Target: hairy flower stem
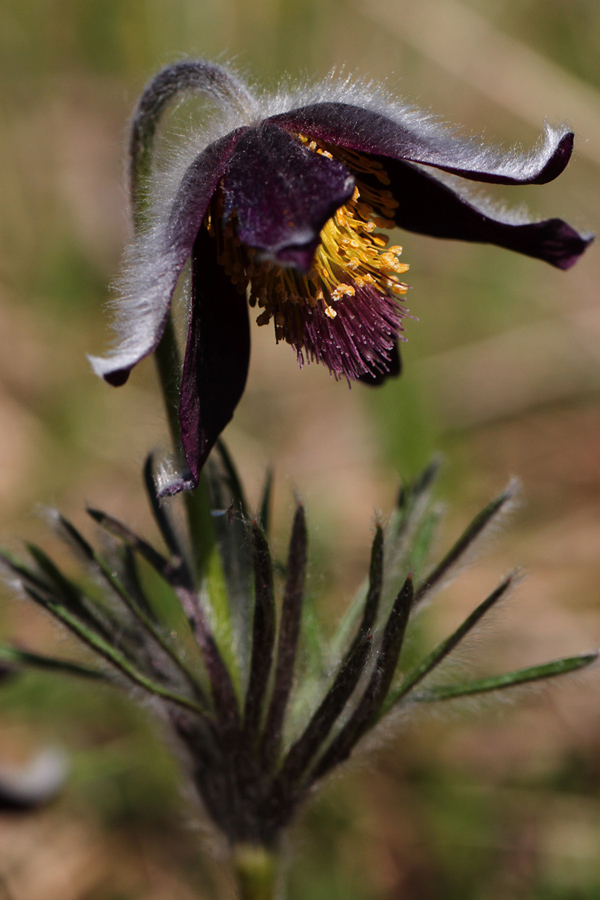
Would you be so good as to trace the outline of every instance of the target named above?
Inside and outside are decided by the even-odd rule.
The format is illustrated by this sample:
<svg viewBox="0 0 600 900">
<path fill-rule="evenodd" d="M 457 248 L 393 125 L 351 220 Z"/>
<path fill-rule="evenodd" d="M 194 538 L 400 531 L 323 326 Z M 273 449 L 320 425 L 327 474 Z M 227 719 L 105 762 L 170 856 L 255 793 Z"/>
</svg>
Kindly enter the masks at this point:
<svg viewBox="0 0 600 900">
<path fill-rule="evenodd" d="M 278 881 L 279 860 L 273 851 L 258 845 L 242 844 L 234 848 L 233 863 L 239 889 L 240 900 L 276 900 L 278 893 L 277 889 Z"/>
<path fill-rule="evenodd" d="M 169 90 L 163 90 L 161 96 L 141 104 L 134 114 L 130 147 L 130 167 L 131 213 L 136 235 L 142 232 L 150 226 L 150 209 L 149 186 L 151 177 L 155 134 L 159 119 L 165 105 L 177 92 L 177 86 L 169 85 Z M 177 456 L 181 456 L 182 440 L 179 411 L 182 365 L 180 352 L 171 311 L 169 311 L 162 337 L 154 353 L 159 382 L 164 401 L 166 414 L 173 447 Z M 191 549 L 198 579 L 205 573 L 215 543 L 211 520 L 208 486 L 202 474 L 195 492 L 185 491 L 185 505 L 191 543 Z"/>
<path fill-rule="evenodd" d="M 132 125 L 134 135 L 141 131 L 143 140 L 138 137 L 137 143 L 132 139 L 130 151 L 131 180 L 130 184 L 131 194 L 130 198 L 132 219 L 136 236 L 145 231 L 150 225 L 150 204 L 148 192 L 148 185 L 151 175 L 153 150 L 157 113 L 144 129 L 138 120 L 141 116 L 137 115 Z M 178 414 L 179 400 L 181 388 L 181 359 L 171 312 L 169 310 L 163 335 L 155 352 L 155 357 L 161 390 L 163 395 L 170 432 L 175 450 L 181 446 L 181 431 Z"/>
</svg>

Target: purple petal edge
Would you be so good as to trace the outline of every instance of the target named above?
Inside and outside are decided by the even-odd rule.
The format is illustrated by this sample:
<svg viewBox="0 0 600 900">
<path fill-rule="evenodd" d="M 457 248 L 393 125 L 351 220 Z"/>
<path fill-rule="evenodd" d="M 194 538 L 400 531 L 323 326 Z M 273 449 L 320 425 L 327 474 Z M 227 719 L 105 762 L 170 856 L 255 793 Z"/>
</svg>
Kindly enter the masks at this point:
<svg viewBox="0 0 600 900">
<path fill-rule="evenodd" d="M 123 281 L 122 298 L 117 313 L 117 327 L 122 336 L 121 344 L 107 357 L 88 357 L 95 373 L 114 386 L 120 386 L 126 382 L 132 368 L 156 349 L 162 337 L 169 313 L 171 300 L 181 273 L 189 256 L 211 199 L 237 143 L 246 129 L 240 128 L 212 144 L 202 151 L 187 170 L 180 183 L 175 197 L 165 215 L 161 216 L 152 230 L 140 235 L 134 242 Z"/>
<path fill-rule="evenodd" d="M 403 123 L 381 113 L 342 103 L 324 102 L 303 107 L 272 117 L 271 121 L 316 140 L 361 152 L 434 167 L 475 181 L 505 184 L 543 184 L 556 178 L 566 167 L 573 149 L 573 133 L 547 126 L 543 144 L 526 155 L 519 155 L 511 151 L 500 157 L 479 143 L 454 136 L 451 132 L 421 126 L 413 117 L 407 117 L 407 122 Z"/>
<path fill-rule="evenodd" d="M 246 298 L 238 292 L 217 262 L 214 241 L 203 227 L 199 233 L 192 253 L 192 310 L 182 380 L 179 416 L 183 448 L 193 484 L 197 486 L 200 471 L 217 439 L 230 420 L 245 388 L 250 356 L 250 342 L 249 319 Z M 179 489 L 186 489 L 186 474 Z"/>
<path fill-rule="evenodd" d="M 463 196 L 450 186 L 425 169 L 414 165 L 388 159 L 385 164 L 390 181 L 390 189 L 400 202 L 394 217 L 397 227 L 432 237 L 493 244 L 546 262 L 565 271 L 575 264 L 594 238 L 591 234 L 581 234 L 560 218 L 532 222 L 512 221 L 504 213 L 496 217 L 493 209 L 475 199 Z"/>
</svg>

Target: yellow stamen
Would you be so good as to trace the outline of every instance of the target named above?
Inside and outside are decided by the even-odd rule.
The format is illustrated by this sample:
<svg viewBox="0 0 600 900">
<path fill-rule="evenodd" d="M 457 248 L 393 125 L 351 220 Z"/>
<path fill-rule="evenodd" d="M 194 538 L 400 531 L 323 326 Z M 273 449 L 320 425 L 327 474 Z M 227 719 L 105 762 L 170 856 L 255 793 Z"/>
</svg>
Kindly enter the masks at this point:
<svg viewBox="0 0 600 900">
<path fill-rule="evenodd" d="M 222 217 L 222 198 L 218 191 L 205 220 L 206 227 L 217 240 L 217 258 L 239 290 L 247 292 L 250 305 L 262 309 L 256 324 L 263 325 L 274 319 L 276 338 L 302 345 L 302 326 L 301 305 L 311 308 L 321 307 L 330 319 L 336 318 L 335 304 L 347 297 L 355 297 L 356 291 L 368 286 L 399 299 L 406 293 L 408 287 L 397 278 L 410 267 L 398 260 L 403 248 L 398 245 L 387 247 L 389 237 L 375 230 L 394 228 L 394 210 L 399 206 L 390 191 L 362 182 L 360 174 L 374 176 L 381 185 L 389 185 L 390 181 L 382 163 L 354 151 L 330 146 L 324 147 L 302 135 L 297 135 L 307 148 L 326 157 L 341 159 L 355 176 L 356 184 L 352 197 L 324 225 L 310 271 L 305 276 L 296 270 L 258 259 L 255 250 L 241 245 L 232 220 L 220 228 L 214 226 Z"/>
</svg>

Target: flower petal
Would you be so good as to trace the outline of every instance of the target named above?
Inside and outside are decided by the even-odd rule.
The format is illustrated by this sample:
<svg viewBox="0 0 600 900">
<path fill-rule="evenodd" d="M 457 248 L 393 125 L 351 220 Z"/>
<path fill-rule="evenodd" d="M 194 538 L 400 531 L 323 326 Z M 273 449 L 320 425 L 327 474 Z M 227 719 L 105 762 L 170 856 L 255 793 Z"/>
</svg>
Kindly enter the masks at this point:
<svg viewBox="0 0 600 900">
<path fill-rule="evenodd" d="M 194 485 L 198 483 L 199 473 L 218 437 L 230 420 L 244 390 L 249 365 L 250 349 L 249 321 L 246 298 L 237 291 L 216 259 L 215 242 L 203 227 L 199 232 L 193 250 L 191 316 L 183 371 L 179 414 L 183 447 Z"/>
<path fill-rule="evenodd" d="M 157 218 L 156 223 L 152 229 L 140 235 L 131 248 L 126 264 L 121 286 L 121 298 L 117 307 L 116 328 L 121 341 L 113 352 L 103 358 L 89 357 L 94 371 L 114 386 L 124 384 L 134 366 L 157 348 L 163 333 L 173 295 L 180 275 L 188 258 L 211 199 L 235 147 L 245 129 L 240 128 L 207 147 L 195 160 L 183 176 L 174 199 Z"/>
<path fill-rule="evenodd" d="M 385 166 L 391 183 L 389 188 L 400 204 L 394 212 L 394 220 L 400 228 L 434 237 L 494 244 L 547 262 L 561 269 L 568 269 L 573 265 L 593 239 L 593 235 L 581 234 L 559 218 L 528 222 L 518 215 L 512 219 L 506 212 L 497 212 L 487 203 L 462 196 L 456 190 L 417 166 L 386 159 Z"/>
<path fill-rule="evenodd" d="M 311 150 L 280 128 L 267 122 L 255 129 L 249 129 L 239 140 L 228 166 L 224 181 L 225 220 L 235 212 L 237 235 L 244 244 L 259 251 L 262 256 L 276 261 L 281 265 L 293 266 L 308 272 L 324 223 L 353 195 L 354 179 L 343 164 Z"/>
<path fill-rule="evenodd" d="M 462 138 L 424 118 L 419 119 L 416 115 L 398 112 L 396 120 L 392 109 L 388 115 L 344 103 L 324 102 L 303 107 L 272 117 L 272 121 L 317 140 L 366 153 L 432 166 L 472 180 L 508 184 L 542 184 L 554 179 L 564 170 L 570 158 L 573 147 L 573 134 L 565 129 L 546 125 L 544 139 L 530 154 L 520 154 L 515 151 L 499 152 L 476 141 Z"/>
</svg>

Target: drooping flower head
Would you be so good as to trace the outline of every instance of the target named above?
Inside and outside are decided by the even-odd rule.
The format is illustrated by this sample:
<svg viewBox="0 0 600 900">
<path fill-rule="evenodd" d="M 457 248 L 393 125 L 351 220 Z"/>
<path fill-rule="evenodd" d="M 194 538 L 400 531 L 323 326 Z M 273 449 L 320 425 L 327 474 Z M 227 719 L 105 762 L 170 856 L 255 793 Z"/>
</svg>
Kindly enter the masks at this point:
<svg viewBox="0 0 600 900">
<path fill-rule="evenodd" d="M 257 97 L 229 70 L 203 61 L 187 61 L 166 68 L 149 83 L 140 100 L 132 122 L 132 195 L 140 197 L 140 180 L 149 167 L 149 147 L 164 105 L 181 92 L 198 89 L 211 96 L 216 108 L 214 119 L 194 142 L 192 158 L 186 157 L 156 194 L 145 223 L 140 220 L 125 270 L 117 322 L 120 341 L 108 357 L 91 359 L 96 372 L 114 386 L 125 382 L 133 366 L 156 349 L 164 332 L 174 291 L 187 261 L 191 256 L 191 306 L 179 409 L 183 447 L 194 485 L 215 441 L 232 416 L 246 383 L 250 349 L 248 308 L 256 308 L 258 324 L 272 323 L 276 338 L 293 346 L 301 366 L 312 361 L 323 363 L 334 376 L 376 384 L 401 371 L 397 342 L 402 339 L 406 264 L 400 261 L 401 246 L 390 246 L 387 231 L 393 227 L 436 237 L 495 244 L 567 269 L 574 264 L 592 239 L 558 218 L 536 221 L 494 210 L 485 200 L 471 198 L 459 180 L 514 185 L 543 184 L 557 177 L 567 165 L 573 148 L 573 134 L 564 128 L 547 127 L 543 138 L 531 153 L 500 152 L 462 138 L 416 110 L 389 101 L 369 87 L 331 79 L 311 89 Z"/>
</svg>

